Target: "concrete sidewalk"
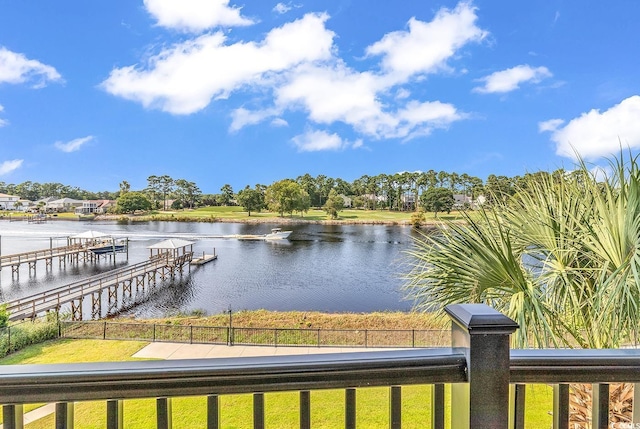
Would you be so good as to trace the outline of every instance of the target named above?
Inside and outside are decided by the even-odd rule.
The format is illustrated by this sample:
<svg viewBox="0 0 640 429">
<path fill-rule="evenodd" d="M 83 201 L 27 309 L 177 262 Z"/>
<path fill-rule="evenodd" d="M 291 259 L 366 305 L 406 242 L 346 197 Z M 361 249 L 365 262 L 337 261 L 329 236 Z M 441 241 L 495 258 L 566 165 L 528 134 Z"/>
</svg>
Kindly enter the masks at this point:
<svg viewBox="0 0 640 429">
<path fill-rule="evenodd" d="M 392 350 L 388 348 L 310 347 L 286 347 L 233 345 L 235 346 L 220 345 L 172 343 L 156 342 L 146 346 L 131 357 L 138 358 L 175 359 L 216 358 L 263 356 L 290 355 L 321 354 L 334 353 Z"/>
</svg>

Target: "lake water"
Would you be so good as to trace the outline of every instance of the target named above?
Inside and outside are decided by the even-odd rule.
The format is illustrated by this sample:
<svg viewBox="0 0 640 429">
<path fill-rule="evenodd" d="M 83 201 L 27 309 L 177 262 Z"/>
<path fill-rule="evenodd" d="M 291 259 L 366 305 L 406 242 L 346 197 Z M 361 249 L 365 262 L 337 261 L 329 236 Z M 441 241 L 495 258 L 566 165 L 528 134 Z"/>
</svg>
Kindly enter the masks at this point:
<svg viewBox="0 0 640 429">
<path fill-rule="evenodd" d="M 237 234 L 265 234 L 273 227 L 286 225 L 226 223 L 147 222 L 141 223 L 54 221 L 43 224 L 0 221 L 0 251 L 2 255 L 66 245 L 66 237 L 89 230 L 95 230 L 117 237 L 128 237 L 130 241 L 129 259 L 119 254 L 115 260 L 118 267 L 145 260 L 149 255 L 148 246 L 168 238 L 179 238 L 193 241 L 196 255 L 216 251 L 218 259 L 200 267 L 193 267 L 174 283 L 165 282 L 160 290 L 129 312 L 141 318 L 204 310 L 208 314 L 220 313 L 230 307 L 234 311 L 246 309 L 289 310 L 336 312 L 405 311 L 412 309 L 412 303 L 404 298 L 400 276 L 407 268 L 403 266 L 404 252 L 411 244 L 411 227 L 371 225 L 293 225 L 282 228 L 294 231 L 289 240 L 273 242 L 241 240 L 220 237 Z M 68 265 L 59 269 L 57 258 L 48 273 L 43 262 L 38 262 L 36 274 L 30 274 L 27 265 L 22 266 L 18 277 L 13 277 L 10 268 L 3 268 L 0 275 L 1 300 L 14 299 L 75 281 L 113 268 L 114 264 L 104 260 L 97 264 Z"/>
</svg>

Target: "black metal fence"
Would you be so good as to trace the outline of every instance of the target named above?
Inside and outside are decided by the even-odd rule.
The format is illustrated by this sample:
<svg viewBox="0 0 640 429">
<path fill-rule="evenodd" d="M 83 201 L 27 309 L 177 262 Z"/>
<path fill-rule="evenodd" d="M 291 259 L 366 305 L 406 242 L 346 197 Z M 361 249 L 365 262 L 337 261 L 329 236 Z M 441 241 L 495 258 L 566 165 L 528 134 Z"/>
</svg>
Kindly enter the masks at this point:
<svg viewBox="0 0 640 429">
<path fill-rule="evenodd" d="M 49 317 L 43 317 L 33 320 L 25 321 L 18 323 L 13 323 L 7 327 L 0 328 L 0 357 L 3 357 L 13 352 L 32 344 L 36 344 L 59 336 L 58 322 L 54 319 Z"/>
<path fill-rule="evenodd" d="M 171 342 L 204 344 L 287 346 L 326 347 L 359 347 L 368 348 L 403 347 L 446 347 L 450 345 L 450 331 L 446 330 L 356 330 L 269 328 L 254 328 L 156 324 L 129 323 L 102 321 L 62 321 L 60 325 L 60 336 L 65 338 L 86 339 L 135 340 L 157 342 Z"/>
</svg>

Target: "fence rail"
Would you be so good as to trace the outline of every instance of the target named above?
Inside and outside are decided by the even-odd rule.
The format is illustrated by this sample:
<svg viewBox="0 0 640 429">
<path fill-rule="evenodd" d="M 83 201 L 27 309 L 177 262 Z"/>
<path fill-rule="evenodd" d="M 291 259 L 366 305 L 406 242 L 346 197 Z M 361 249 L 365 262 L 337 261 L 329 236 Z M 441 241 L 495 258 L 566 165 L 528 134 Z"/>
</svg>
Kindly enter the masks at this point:
<svg viewBox="0 0 640 429">
<path fill-rule="evenodd" d="M 293 391 L 299 393 L 299 420 L 301 428 L 311 429 L 311 391 L 323 389 L 344 389 L 344 399 L 325 412 L 344 413 L 344 428 L 355 429 L 358 409 L 356 392 L 359 387 L 388 386 L 389 428 L 402 428 L 402 394 L 404 385 L 426 384 L 433 387 L 424 404 L 430 411 L 432 421 L 420 421 L 421 427 L 444 429 L 446 412 L 450 427 L 457 429 L 525 429 L 525 383 L 553 383 L 553 429 L 588 427 L 601 429 L 637 427 L 640 420 L 640 385 L 635 384 L 633 415 L 628 422 L 616 423 L 611 420 L 608 383 L 619 382 L 640 383 L 640 349 L 606 350 L 509 350 L 509 337 L 517 328 L 516 323 L 486 306 L 466 304 L 447 306 L 447 310 L 453 321 L 451 332 L 452 347 L 428 349 L 371 351 L 353 353 L 185 360 L 41 365 L 0 365 L 0 402 L 3 406 L 4 428 L 11 429 L 23 427 L 23 405 L 29 403 L 56 402 L 56 427 L 62 429 L 73 428 L 73 401 L 105 401 L 107 429 L 123 429 L 123 400 L 135 398 L 156 398 L 156 428 L 167 429 L 172 427 L 172 397 L 206 396 L 206 414 L 200 427 L 220 428 L 220 399 L 223 395 L 246 393 L 253 395 L 253 410 L 246 417 L 256 429 L 265 428 L 265 392 Z M 136 338 L 150 334 L 159 338 L 193 338 L 235 336 L 250 338 L 267 333 L 284 336 L 284 330 L 247 330 L 232 334 L 230 328 L 118 324 Z M 590 420 L 577 426 L 571 422 L 569 401 L 570 389 L 568 383 L 594 383 L 593 407 Z M 96 336 L 101 332 L 106 338 L 115 323 L 64 323 L 67 327 Z M 445 395 L 445 383 L 450 386 Z"/>
<path fill-rule="evenodd" d="M 128 323 L 101 321 L 61 321 L 61 337 L 69 338 L 127 340 L 136 340 L 156 342 L 167 342 L 238 345 L 292 346 L 332 347 L 339 346 L 345 347 L 386 348 L 445 347 L 450 345 L 450 331 L 446 330 L 342 330 L 320 329 L 270 328 L 255 328 L 154 324 Z"/>
</svg>

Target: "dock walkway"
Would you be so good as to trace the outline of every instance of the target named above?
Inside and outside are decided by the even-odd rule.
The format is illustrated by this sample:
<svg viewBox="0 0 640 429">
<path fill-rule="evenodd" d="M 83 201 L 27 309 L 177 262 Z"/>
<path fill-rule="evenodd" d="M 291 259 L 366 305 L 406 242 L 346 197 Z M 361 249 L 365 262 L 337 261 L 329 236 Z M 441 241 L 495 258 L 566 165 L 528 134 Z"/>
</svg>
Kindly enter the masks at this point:
<svg viewBox="0 0 640 429">
<path fill-rule="evenodd" d="M 28 264 L 30 272 L 35 271 L 37 262 L 44 260 L 48 271 L 51 266 L 54 258 L 58 258 L 60 266 L 66 265 L 67 261 L 74 263 L 81 261 L 97 261 L 101 256 L 105 257 L 112 254 L 126 252 L 126 246 L 121 250 L 110 252 L 105 252 L 101 254 L 96 253 L 90 249 L 94 242 L 75 243 L 59 247 L 52 247 L 48 249 L 35 250 L 14 254 L 0 256 L 0 270 L 7 267 L 11 267 L 12 271 L 12 275 L 18 274 L 20 266 L 24 264 Z"/>
<path fill-rule="evenodd" d="M 37 250 L 14 254 L 0 256 L 0 268 L 11 267 L 26 263 L 34 263 L 40 260 L 51 260 L 54 258 L 65 258 L 71 255 L 75 255 L 79 253 L 87 250 L 87 248 L 79 244 L 50 248 L 49 249 Z"/>
<path fill-rule="evenodd" d="M 124 304 L 127 299 L 133 299 L 132 285 L 135 283 L 136 294 L 145 291 L 145 281 L 148 286 L 155 286 L 158 272 L 163 281 L 169 276 L 173 277 L 177 269 L 181 272 L 184 261 L 177 261 L 165 255 L 160 255 L 145 261 L 123 268 L 110 271 L 76 282 L 5 303 L 10 316 L 10 320 L 20 320 L 34 317 L 45 312 L 53 310 L 59 310 L 63 304 L 71 303 L 72 320 L 82 320 L 82 305 L 84 297 L 91 296 L 92 300 L 91 318 L 94 319 L 102 317 L 102 292 L 108 290 L 107 313 L 117 311 L 119 303 Z M 118 293 L 121 289 L 120 298 Z"/>
</svg>

